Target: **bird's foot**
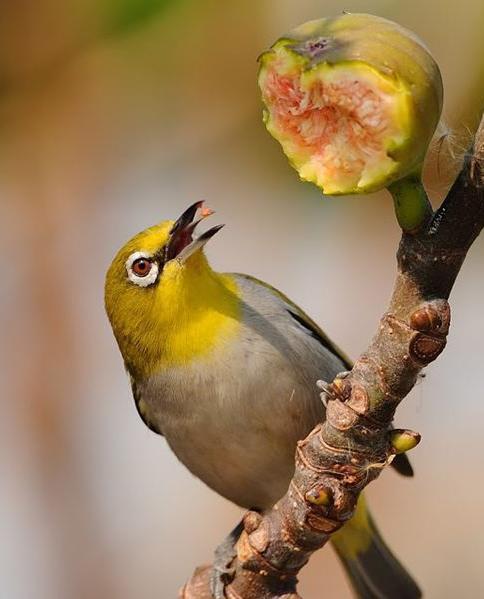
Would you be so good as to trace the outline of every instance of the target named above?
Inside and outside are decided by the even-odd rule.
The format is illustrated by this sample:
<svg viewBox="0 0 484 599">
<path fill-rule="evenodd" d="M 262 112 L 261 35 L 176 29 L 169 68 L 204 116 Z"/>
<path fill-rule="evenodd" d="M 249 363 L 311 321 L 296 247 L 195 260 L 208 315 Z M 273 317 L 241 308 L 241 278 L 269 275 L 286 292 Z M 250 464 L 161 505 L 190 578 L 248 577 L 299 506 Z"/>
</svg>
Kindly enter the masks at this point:
<svg viewBox="0 0 484 599">
<path fill-rule="evenodd" d="M 335 379 L 344 379 L 347 377 L 348 377 L 351 372 L 351 371 L 346 370 L 339 373 L 335 376 Z"/>
<path fill-rule="evenodd" d="M 325 407 L 327 407 L 328 401 L 332 399 L 336 399 L 338 396 L 341 383 L 338 384 L 338 381 L 341 381 L 347 378 L 351 371 L 342 371 L 336 375 L 332 383 L 328 383 L 324 380 L 320 380 L 316 381 L 316 386 L 321 390 L 320 397 L 322 402 Z"/>
<path fill-rule="evenodd" d="M 225 587 L 233 580 L 235 573 L 235 569 L 227 566 L 219 566 L 214 563 L 210 576 L 210 586 L 213 599 L 225 599 Z"/>
<path fill-rule="evenodd" d="M 328 400 L 328 397 L 330 393 L 329 387 L 329 383 L 321 379 L 316 381 L 316 386 L 321 390 L 320 397 L 321 400 L 326 409 L 327 406 Z"/>
<path fill-rule="evenodd" d="M 234 579 L 235 570 L 231 565 L 236 555 L 236 544 L 243 529 L 243 522 L 240 522 L 237 526 L 216 549 L 214 555 L 213 567 L 210 577 L 210 586 L 212 595 L 214 599 L 225 599 L 225 587 Z"/>
</svg>

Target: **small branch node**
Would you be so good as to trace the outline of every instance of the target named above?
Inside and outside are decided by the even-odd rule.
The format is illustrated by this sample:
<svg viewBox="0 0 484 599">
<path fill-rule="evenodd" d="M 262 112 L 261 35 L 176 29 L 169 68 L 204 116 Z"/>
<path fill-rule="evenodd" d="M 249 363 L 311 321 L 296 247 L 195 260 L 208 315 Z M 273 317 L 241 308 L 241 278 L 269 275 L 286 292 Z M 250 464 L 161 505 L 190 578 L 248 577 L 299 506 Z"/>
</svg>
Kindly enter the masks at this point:
<svg viewBox="0 0 484 599">
<path fill-rule="evenodd" d="M 450 307 L 447 301 L 443 299 L 437 299 L 428 301 L 415 310 L 410 317 L 410 325 L 412 329 L 419 332 L 410 340 L 409 353 L 416 363 L 424 366 L 437 358 L 446 346 L 446 337 L 448 333 L 450 324 Z"/>
<path fill-rule="evenodd" d="M 340 431 L 345 431 L 355 426 L 359 418 L 358 414 L 350 407 L 346 406 L 342 401 L 336 400 L 332 400 L 328 402 L 326 416 L 327 422 L 336 429 Z"/>
<path fill-rule="evenodd" d="M 259 553 L 263 553 L 266 549 L 269 542 L 269 528 L 267 520 L 263 520 L 260 526 L 253 532 L 249 536 L 249 541 L 253 548 Z"/>
<path fill-rule="evenodd" d="M 314 505 L 327 507 L 331 504 L 333 495 L 331 490 L 323 486 L 319 485 L 309 490 L 305 495 L 305 499 L 309 502 Z"/>
<path fill-rule="evenodd" d="M 442 299 L 436 299 L 425 303 L 412 313 L 410 317 L 410 326 L 415 330 L 424 333 L 431 333 L 441 335 L 447 335 L 450 324 L 450 307 L 447 301 Z"/>
<path fill-rule="evenodd" d="M 409 348 L 411 357 L 418 363 L 423 366 L 428 364 L 436 359 L 444 349 L 446 344 L 446 339 L 434 337 L 422 334 L 417 334 L 412 340 Z"/>
<path fill-rule="evenodd" d="M 353 384 L 351 388 L 351 394 L 349 399 L 346 404 L 349 407 L 356 412 L 361 415 L 366 415 L 370 408 L 370 402 L 369 398 L 368 393 L 364 387 L 360 385 Z"/>
<path fill-rule="evenodd" d="M 394 429 L 390 434 L 391 453 L 396 454 L 400 454 L 409 451 L 415 447 L 420 442 L 421 438 L 421 434 L 405 429 Z"/>
<path fill-rule="evenodd" d="M 262 515 L 254 511 L 248 511 L 244 517 L 244 529 L 249 535 L 256 530 L 259 526 L 262 520 Z"/>
</svg>

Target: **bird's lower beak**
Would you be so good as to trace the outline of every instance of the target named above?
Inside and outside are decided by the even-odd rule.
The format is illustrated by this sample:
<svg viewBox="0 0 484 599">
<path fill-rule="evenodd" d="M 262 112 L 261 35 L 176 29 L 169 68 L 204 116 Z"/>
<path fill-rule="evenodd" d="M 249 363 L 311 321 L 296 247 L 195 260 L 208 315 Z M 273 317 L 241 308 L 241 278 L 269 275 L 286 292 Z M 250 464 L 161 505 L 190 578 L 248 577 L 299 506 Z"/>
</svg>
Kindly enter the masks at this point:
<svg viewBox="0 0 484 599">
<path fill-rule="evenodd" d="M 165 250 L 165 262 L 175 258 L 179 261 L 184 262 L 194 253 L 202 248 L 209 239 L 215 235 L 224 225 L 220 225 L 213 227 L 195 239 L 193 239 L 193 234 L 198 224 L 205 218 L 213 214 L 211 209 L 203 207 L 204 201 L 198 201 L 190 206 L 177 220 L 174 224 L 170 232 L 170 239 Z M 199 218 L 194 220 L 199 210 Z"/>
</svg>

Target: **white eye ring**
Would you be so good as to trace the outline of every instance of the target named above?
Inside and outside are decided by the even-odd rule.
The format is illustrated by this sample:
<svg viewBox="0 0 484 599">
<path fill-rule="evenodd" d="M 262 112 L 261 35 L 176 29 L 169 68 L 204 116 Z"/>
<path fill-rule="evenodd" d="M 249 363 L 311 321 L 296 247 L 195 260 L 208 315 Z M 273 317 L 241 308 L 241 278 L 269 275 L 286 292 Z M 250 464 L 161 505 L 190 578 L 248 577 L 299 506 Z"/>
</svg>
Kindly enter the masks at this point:
<svg viewBox="0 0 484 599">
<path fill-rule="evenodd" d="M 152 261 L 152 255 L 146 252 L 137 251 L 130 255 L 125 264 L 129 281 L 141 287 L 147 287 L 155 283 L 157 279 L 159 270 L 157 261 Z M 133 264 L 138 260 L 143 258 L 151 261 L 151 270 L 144 276 L 138 276 L 133 270 Z"/>
</svg>

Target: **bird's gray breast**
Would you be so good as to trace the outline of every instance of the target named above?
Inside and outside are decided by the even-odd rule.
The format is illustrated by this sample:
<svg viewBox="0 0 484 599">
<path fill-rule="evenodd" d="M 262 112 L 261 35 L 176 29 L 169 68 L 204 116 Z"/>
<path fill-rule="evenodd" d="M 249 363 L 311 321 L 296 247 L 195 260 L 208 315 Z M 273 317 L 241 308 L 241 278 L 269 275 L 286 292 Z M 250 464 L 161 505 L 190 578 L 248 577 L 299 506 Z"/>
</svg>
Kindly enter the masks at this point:
<svg viewBox="0 0 484 599">
<path fill-rule="evenodd" d="M 323 409 L 315 383 L 318 378 L 332 379 L 343 367 L 341 361 L 305 330 L 303 326 L 291 316 L 283 299 L 255 281 L 239 277 L 237 282 L 242 292 L 242 321 L 236 336 L 222 343 L 208 355 L 184 366 L 167 369 L 137 386 L 138 395 L 142 398 L 146 419 L 162 432 L 176 455 L 192 472 L 220 494 L 245 507 L 265 508 L 273 504 L 286 490 L 294 468 L 294 453 L 297 440 L 303 438 L 323 416 Z"/>
</svg>

